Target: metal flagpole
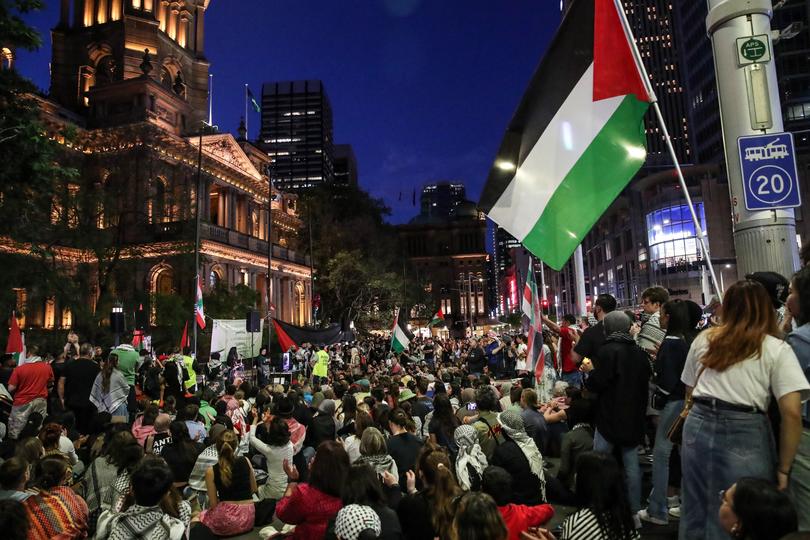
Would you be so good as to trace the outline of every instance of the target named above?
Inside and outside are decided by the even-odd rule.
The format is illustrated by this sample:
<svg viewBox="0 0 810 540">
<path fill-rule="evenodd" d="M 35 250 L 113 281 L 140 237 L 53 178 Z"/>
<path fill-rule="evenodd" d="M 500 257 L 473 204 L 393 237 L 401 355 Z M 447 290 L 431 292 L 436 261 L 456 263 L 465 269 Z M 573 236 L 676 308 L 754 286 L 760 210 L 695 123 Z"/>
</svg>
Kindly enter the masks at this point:
<svg viewBox="0 0 810 540">
<path fill-rule="evenodd" d="M 699 244 L 719 299 L 722 300 L 722 293 L 705 241 L 705 234 L 701 226 L 685 181 L 681 167 L 673 146 L 655 93 L 650 82 L 649 77 L 643 62 L 628 21 L 620 0 L 613 1 L 631 48 L 637 67 L 641 73 L 642 79 L 654 110 L 666 145 L 675 167 L 680 186 L 686 199 L 694 225 Z"/>
<path fill-rule="evenodd" d="M 245 83 L 245 91 L 244 96 L 245 106 L 244 104 L 245 110 L 245 120 L 246 136 L 246 140 L 249 140 L 248 114 L 248 85 L 249 84 Z"/>
<path fill-rule="evenodd" d="M 269 187 L 270 189 L 268 201 L 268 225 L 267 234 L 268 250 L 267 273 L 266 289 L 267 299 L 267 317 L 268 333 L 267 352 L 269 357 L 272 335 L 272 315 L 271 311 L 272 299 L 272 284 L 273 280 L 272 273 L 272 212 L 273 190 L 273 180 L 271 171 L 268 169 Z"/>
<path fill-rule="evenodd" d="M 208 124 L 211 125 L 212 123 L 212 113 L 213 91 L 213 74 L 209 74 L 209 105 Z"/>
<path fill-rule="evenodd" d="M 194 310 L 192 319 L 193 323 L 193 343 L 194 357 L 197 358 L 198 326 L 196 319 L 196 300 L 197 288 L 200 283 L 200 224 L 201 220 L 200 203 L 201 171 L 203 135 L 205 125 L 204 121 L 200 127 L 199 140 L 197 170 L 196 186 L 195 209 L 195 283 L 193 288 L 194 292 Z"/>
</svg>

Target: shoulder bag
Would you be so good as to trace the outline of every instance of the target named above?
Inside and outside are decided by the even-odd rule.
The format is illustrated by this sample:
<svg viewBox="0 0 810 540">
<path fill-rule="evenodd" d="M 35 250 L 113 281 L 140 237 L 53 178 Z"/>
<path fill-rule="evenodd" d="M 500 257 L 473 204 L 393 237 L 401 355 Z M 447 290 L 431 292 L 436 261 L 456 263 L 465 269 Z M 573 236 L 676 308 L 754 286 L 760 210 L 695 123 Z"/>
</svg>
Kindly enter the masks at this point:
<svg viewBox="0 0 810 540">
<path fill-rule="evenodd" d="M 699 372 L 696 378 L 692 392 L 686 397 L 684 407 L 667 432 L 667 437 L 670 442 L 678 445 L 682 444 L 684 423 L 693 405 L 693 400 L 692 395 L 697 387 L 700 378 L 706 368 L 705 364 Z"/>
</svg>

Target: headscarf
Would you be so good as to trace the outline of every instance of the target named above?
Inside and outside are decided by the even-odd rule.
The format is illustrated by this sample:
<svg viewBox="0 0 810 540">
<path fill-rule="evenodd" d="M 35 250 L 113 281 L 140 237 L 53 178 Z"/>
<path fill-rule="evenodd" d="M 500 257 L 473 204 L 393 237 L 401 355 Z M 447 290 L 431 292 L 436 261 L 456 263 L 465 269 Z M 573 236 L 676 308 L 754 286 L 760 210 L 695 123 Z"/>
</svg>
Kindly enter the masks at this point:
<svg viewBox="0 0 810 540">
<path fill-rule="evenodd" d="M 487 459 L 478 442 L 477 433 L 476 429 L 470 425 L 459 425 L 454 432 L 454 438 L 459 450 L 456 459 L 455 465 L 458 482 L 462 489 L 467 490 L 471 490 L 471 484 L 467 467 L 470 464 L 479 475 L 483 475 L 484 470 L 488 465 Z"/>
<path fill-rule="evenodd" d="M 377 513 L 368 506 L 353 504 L 349 504 L 341 509 L 336 516 L 335 525 L 335 533 L 341 540 L 357 540 L 362 532 L 366 530 L 372 530 L 377 537 L 382 533 L 381 525 L 381 521 Z"/>
<path fill-rule="evenodd" d="M 541 481 L 541 486 L 542 496 L 545 501 L 545 482 L 542 456 L 533 439 L 527 435 L 522 417 L 517 413 L 513 411 L 506 411 L 498 414 L 498 421 L 501 425 L 502 429 L 510 439 L 516 443 L 527 459 L 532 473 Z"/>
<path fill-rule="evenodd" d="M 603 323 L 607 340 L 632 343 L 635 342 L 629 332 L 632 322 L 630 318 L 624 313 L 620 311 L 614 311 L 607 314 L 603 319 Z"/>
</svg>

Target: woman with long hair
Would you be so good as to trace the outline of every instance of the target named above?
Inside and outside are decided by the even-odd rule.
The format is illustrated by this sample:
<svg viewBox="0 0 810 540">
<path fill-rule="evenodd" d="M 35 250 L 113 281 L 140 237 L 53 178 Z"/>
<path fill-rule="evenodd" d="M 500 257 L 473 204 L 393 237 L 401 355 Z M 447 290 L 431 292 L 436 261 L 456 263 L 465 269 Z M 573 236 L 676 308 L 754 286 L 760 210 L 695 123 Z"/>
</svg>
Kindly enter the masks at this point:
<svg viewBox="0 0 810 540">
<path fill-rule="evenodd" d="M 131 431 L 133 435 L 138 441 L 140 445 L 144 446 L 147 438 L 157 432 L 156 431 L 154 424 L 160 412 L 159 407 L 155 404 L 151 403 L 146 406 L 143 413 L 136 418 L 132 425 Z"/>
<path fill-rule="evenodd" d="M 99 412 L 109 412 L 114 418 L 128 420 L 127 398 L 129 393 L 129 386 L 125 378 L 117 368 L 118 364 L 118 355 L 111 352 L 106 361 L 102 363 L 100 371 L 93 384 L 90 395 L 90 400 Z"/>
<path fill-rule="evenodd" d="M 797 513 L 788 495 L 783 491 L 778 490 L 774 484 L 764 479 L 745 477 L 739 480 L 733 485 L 720 493 L 721 504 L 718 516 L 720 525 L 732 538 L 747 540 L 780 540 L 798 529 Z"/>
<path fill-rule="evenodd" d="M 557 357 L 557 336 L 548 331 L 543 331 L 542 335 L 543 339 L 544 365 L 543 374 L 541 378 L 537 383 L 538 401 L 545 404 L 553 398 L 553 389 L 557 379 L 556 361 Z"/>
<path fill-rule="evenodd" d="M 370 465 L 377 473 L 381 475 L 386 472 L 392 474 L 395 478 L 399 479 L 399 472 L 396 464 L 392 457 L 388 454 L 385 437 L 380 430 L 375 427 L 369 427 L 364 432 L 361 438 L 359 450 L 360 450 L 360 456 L 356 463 L 364 463 Z"/>
<path fill-rule="evenodd" d="M 441 393 L 436 395 L 433 401 L 434 409 L 428 427 L 430 441 L 448 450 L 452 456 L 458 452 L 458 447 L 454 439 L 454 431 L 461 423 L 455 415 L 447 393 Z M 436 386 L 443 386 L 443 383 L 439 382 Z"/>
<path fill-rule="evenodd" d="M 178 489 L 183 489 L 188 483 L 192 471 L 199 455 L 204 448 L 202 444 L 191 440 L 186 422 L 176 420 L 169 425 L 169 431 L 171 435 L 170 443 L 164 447 L 160 455 L 166 462 L 172 472 L 174 487 Z"/>
<path fill-rule="evenodd" d="M 756 281 L 746 280 L 734 284 L 726 291 L 720 314 L 721 324 L 699 334 L 691 346 L 681 378 L 695 402 L 684 424 L 682 452 L 682 494 L 680 538 L 726 539 L 727 535 L 716 518 L 720 505 L 717 493 L 731 485 L 742 475 L 773 480 L 785 490 L 801 436 L 801 402 L 810 396 L 810 386 L 791 347 L 779 338 L 775 311 L 766 289 Z M 781 417 L 779 456 L 775 455 L 771 430 L 766 413 L 771 399 L 776 399 Z"/>
<path fill-rule="evenodd" d="M 260 499 L 280 499 L 286 489 L 287 483 L 287 476 L 283 466 L 285 461 L 292 462 L 294 453 L 291 441 L 289 427 L 283 418 L 270 415 L 269 411 L 264 411 L 265 419 L 269 426 L 263 441 L 256 434 L 256 430 L 259 420 L 259 412 L 254 410 L 253 421 L 250 430 L 250 445 L 265 457 L 268 476 L 265 484 L 259 488 L 258 493 Z"/>
<path fill-rule="evenodd" d="M 69 487 L 72 477 L 69 461 L 61 455 L 48 455 L 36 462 L 32 493 L 24 502 L 29 524 L 29 538 L 47 539 L 54 538 L 67 540 L 86 538 L 88 530 L 88 507 L 84 500 Z"/>
<path fill-rule="evenodd" d="M 244 456 L 235 456 L 240 441 L 233 430 L 225 430 L 216 440 L 218 459 L 217 463 L 206 471 L 205 478 L 209 503 L 209 508 L 200 514 L 200 521 L 218 536 L 233 536 L 252 530 L 255 520 L 255 508 L 252 497 L 257 490 L 256 480 L 250 461 Z"/>
<path fill-rule="evenodd" d="M 571 515 L 563 522 L 560 540 L 638 540 L 640 536 L 635 528 L 633 517 L 626 494 L 624 478 L 615 459 L 611 455 L 595 452 L 585 452 L 579 456 L 576 467 L 576 490 L 578 511 Z"/>
<path fill-rule="evenodd" d="M 282 522 L 297 525 L 292 538 L 296 540 L 304 540 L 323 537 L 327 529 L 328 522 L 335 517 L 342 506 L 341 498 L 349 467 L 349 459 L 342 445 L 335 441 L 324 441 L 318 448 L 310 466 L 308 483 L 298 483 L 299 474 L 293 465 L 285 462 L 285 469 L 290 480 L 284 495 L 276 504 L 276 515 Z"/>
<path fill-rule="evenodd" d="M 668 430 L 683 409 L 686 390 L 680 378 L 690 348 L 686 338 L 690 333 L 690 323 L 689 308 L 685 302 L 678 300 L 672 300 L 663 304 L 660 309 L 660 327 L 666 332 L 655 359 L 655 375 L 656 389 L 653 399 L 653 406 L 660 411 L 654 445 L 652 481 L 653 485 L 649 497 L 649 507 L 639 512 L 639 519 L 660 525 L 666 525 L 669 520 L 668 508 L 669 464 L 673 444 L 667 437 Z"/>
<path fill-rule="evenodd" d="M 447 451 L 429 442 L 419 456 L 415 475 L 409 470 L 407 474 L 407 495 L 401 501 L 397 511 L 406 538 L 433 538 L 438 537 L 443 540 L 450 538 L 455 509 L 454 501 L 462 492 L 453 475 L 452 468 Z M 423 488 L 420 492 L 416 490 L 416 477 L 421 480 Z"/>
<path fill-rule="evenodd" d="M 468 492 L 459 499 L 453 522 L 451 538 L 455 540 L 506 540 L 508 536 L 507 528 L 495 502 L 491 496 L 485 493 L 477 492 Z"/>
<path fill-rule="evenodd" d="M 354 430 L 352 434 L 347 437 L 342 441 L 351 463 L 355 463 L 360 456 L 360 445 L 362 436 L 366 429 L 373 426 L 374 422 L 371 416 L 364 410 L 358 409 L 355 414 L 355 419 L 353 423 Z M 354 396 L 349 397 L 354 400 Z"/>
</svg>

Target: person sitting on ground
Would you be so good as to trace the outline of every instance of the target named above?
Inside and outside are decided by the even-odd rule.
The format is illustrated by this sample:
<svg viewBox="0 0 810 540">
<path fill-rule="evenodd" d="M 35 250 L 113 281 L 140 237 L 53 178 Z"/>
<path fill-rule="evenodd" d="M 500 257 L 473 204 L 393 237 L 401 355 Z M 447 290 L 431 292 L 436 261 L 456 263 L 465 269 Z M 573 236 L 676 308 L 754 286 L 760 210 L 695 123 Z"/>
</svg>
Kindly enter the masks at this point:
<svg viewBox="0 0 810 540">
<path fill-rule="evenodd" d="M 191 440 L 186 423 L 181 421 L 175 421 L 170 424 L 171 441 L 165 446 L 164 446 L 160 455 L 164 459 L 171 470 L 174 481 L 175 488 L 181 490 L 187 486 L 193 469 L 197 459 L 200 454 L 204 449 L 204 444 Z"/>
<path fill-rule="evenodd" d="M 325 441 L 318 448 L 310 466 L 308 483 L 297 483 L 299 476 L 297 469 L 289 463 L 285 463 L 285 469 L 290 480 L 283 497 L 276 504 L 276 515 L 281 522 L 296 525 L 292 538 L 296 540 L 305 540 L 324 537 L 328 523 L 335 516 L 342 506 L 341 498 L 349 467 L 348 456 L 340 443 L 333 441 Z"/>
<path fill-rule="evenodd" d="M 109 531 L 109 540 L 147 539 L 152 540 L 182 540 L 187 538 L 191 517 L 191 505 L 181 498 L 178 492 L 173 488 L 171 470 L 162 458 L 155 456 L 148 456 L 132 472 L 132 491 L 120 513 L 105 515 L 110 520 L 99 522 L 98 531 Z"/>
<path fill-rule="evenodd" d="M 449 538 L 455 511 L 454 501 L 462 492 L 451 472 L 452 468 L 446 451 L 428 442 L 420 454 L 415 474 L 409 470 L 406 475 L 407 496 L 402 499 L 398 507 L 397 512 L 406 538 L 413 539 L 436 538 Z M 423 488 L 420 492 L 416 490 L 416 477 L 421 480 Z"/>
<path fill-rule="evenodd" d="M 452 406 L 449 398 L 446 393 L 438 393 L 434 399 L 434 409 L 428 427 L 429 438 L 433 443 L 443 447 L 453 456 L 459 451 L 454 439 L 454 432 L 456 427 L 460 425 L 460 421 L 453 413 Z M 439 382 L 436 384 L 443 385 L 443 383 Z"/>
<path fill-rule="evenodd" d="M 412 419 L 402 408 L 391 411 L 388 417 L 389 429 L 392 435 L 387 442 L 388 452 L 396 463 L 399 474 L 399 486 L 406 486 L 406 472 L 415 469 L 423 444 L 410 430 L 414 425 Z"/>
<path fill-rule="evenodd" d="M 468 492 L 459 499 L 451 536 L 452 540 L 506 540 L 511 537 L 501 514 L 492 497 L 486 493 Z"/>
<path fill-rule="evenodd" d="M 232 430 L 226 430 L 218 438 L 216 443 L 218 462 L 206 472 L 205 476 L 209 505 L 209 509 L 200 513 L 200 521 L 217 536 L 234 536 L 251 530 L 254 526 L 255 512 L 252 496 L 257 490 L 256 480 L 250 461 L 244 456 L 236 456 L 236 450 L 239 444 L 237 436 Z"/>
<path fill-rule="evenodd" d="M 71 474 L 80 475 L 84 470 L 84 465 L 79 461 L 74 445 L 64 434 L 63 426 L 55 422 L 48 422 L 43 427 L 38 436 L 42 442 L 44 455 L 51 455 L 56 454 L 61 455 L 67 458 L 70 464 L 71 470 Z"/>
<path fill-rule="evenodd" d="M 398 540 L 403 538 L 400 522 L 394 509 L 398 504 L 401 498 L 401 492 L 394 476 L 387 473 L 382 474 L 383 482 L 373 468 L 366 464 L 355 464 L 350 467 L 343 491 L 342 500 L 345 509 L 351 505 L 361 505 L 370 508 L 378 517 L 380 521 L 380 530 L 375 538 L 382 540 Z M 332 523 L 325 538 L 331 540 L 339 536 L 335 534 L 337 530 L 336 526 Z"/>
<path fill-rule="evenodd" d="M 719 521 L 723 529 L 733 538 L 745 540 L 779 540 L 798 529 L 797 512 L 787 494 L 779 490 L 771 481 L 746 476 L 721 493 L 721 504 L 718 515 Z"/>
<path fill-rule="evenodd" d="M 546 502 L 545 485 L 546 484 L 543 466 L 543 459 L 535 443 L 526 433 L 521 416 L 513 411 L 507 411 L 498 415 L 498 422 L 501 426 L 505 441 L 496 448 L 490 463 L 502 467 L 507 470 L 512 477 L 512 487 L 515 503 L 529 505 L 536 505 Z"/>
<path fill-rule="evenodd" d="M 504 469 L 497 466 L 490 466 L 485 469 L 482 480 L 482 491 L 493 498 L 507 527 L 509 540 L 519 540 L 521 533 L 529 529 L 546 523 L 554 516 L 554 508 L 548 504 L 529 506 L 511 503 L 513 499 L 512 490 L 512 476 Z"/>
<path fill-rule="evenodd" d="M 538 397 L 536 391 L 530 387 L 521 391 L 519 402 L 520 406 L 520 414 L 523 420 L 527 433 L 535 442 L 538 448 L 541 452 L 545 449 L 548 432 L 548 428 L 543 414 L 538 409 Z"/>
<path fill-rule="evenodd" d="M 617 463 L 613 457 L 607 454 L 596 452 L 587 452 L 580 455 L 576 465 L 576 491 L 579 510 L 570 516 L 563 522 L 560 540 L 640 540 L 626 494 L 624 480 Z"/>
<path fill-rule="evenodd" d="M 382 530 L 380 519 L 373 509 L 367 506 L 355 504 L 350 504 L 342 508 L 338 513 L 336 517 L 334 531 L 334 538 L 341 540 L 367 540 L 380 538 L 380 534 Z"/>
<path fill-rule="evenodd" d="M 69 487 L 72 477 L 68 459 L 60 455 L 50 455 L 42 458 L 36 463 L 31 495 L 23 501 L 30 525 L 29 538 L 45 539 L 52 538 L 63 540 L 82 539 L 87 536 L 88 522 L 88 507 L 84 500 Z"/>
<path fill-rule="evenodd" d="M 384 435 L 376 427 L 369 427 L 363 433 L 360 444 L 360 456 L 356 463 L 364 463 L 373 467 L 377 473 L 381 475 L 386 472 L 391 473 L 395 478 L 399 479 L 399 473 L 396 462 L 387 451 L 386 440 Z"/>
<path fill-rule="evenodd" d="M 474 427 L 467 425 L 459 425 L 454 432 L 454 437 L 458 450 L 455 462 L 455 467 L 456 477 L 460 487 L 464 490 L 471 490 L 476 491 L 480 489 L 482 475 L 488 464 L 487 459 L 478 443 L 477 433 Z"/>
<path fill-rule="evenodd" d="M 171 443 L 171 436 L 170 429 L 171 419 L 168 414 L 162 413 L 157 416 L 154 424 L 155 432 L 147 437 L 144 446 L 146 453 L 157 455 L 161 455 L 162 450 L 166 445 Z"/>
<path fill-rule="evenodd" d="M 9 499 L 0 499 L 0 530 L 4 530 L 4 540 L 27 540 L 29 532 L 29 527 L 28 518 L 24 506 L 20 501 Z"/>
<path fill-rule="evenodd" d="M 0 500 L 13 500 L 21 503 L 31 495 L 25 491 L 25 487 L 30 477 L 28 463 L 20 457 L 13 457 L 0 464 Z"/>
<path fill-rule="evenodd" d="M 478 418 L 473 425 L 477 431 L 479 443 L 488 460 L 491 460 L 497 446 L 504 442 L 504 438 L 501 432 L 501 427 L 498 421 L 497 413 L 499 406 L 497 396 L 493 387 L 487 384 L 482 384 L 476 391 L 476 401 Z"/>
<path fill-rule="evenodd" d="M 581 397 L 572 401 L 567 413 L 571 427 L 562 437 L 560 466 L 557 475 L 564 489 L 571 491 L 575 490 L 575 479 L 574 470 L 578 458 L 583 452 L 593 451 L 593 401 Z"/>
<path fill-rule="evenodd" d="M 250 431 L 250 445 L 265 458 L 267 477 L 266 483 L 259 487 L 258 493 L 259 499 L 272 499 L 276 500 L 282 497 L 287 486 L 287 476 L 283 466 L 284 462 L 293 463 L 293 446 L 290 440 L 289 428 L 284 419 L 278 416 L 272 418 L 269 412 L 265 411 L 264 415 L 269 421 L 269 427 L 264 441 L 255 436 L 259 417 L 258 412 L 254 410 L 253 419 Z"/>
<path fill-rule="evenodd" d="M 145 408 L 143 414 L 138 416 L 133 423 L 131 430 L 133 435 L 137 439 L 139 444 L 143 447 L 149 435 L 151 435 L 155 433 L 154 423 L 160 413 L 160 410 L 157 405 L 149 403 Z"/>
<path fill-rule="evenodd" d="M 308 426 L 304 446 L 316 449 L 323 441 L 336 439 L 336 424 L 334 416 L 335 412 L 335 401 L 331 399 L 322 399 L 318 406 L 317 411 L 310 421 Z"/>
<path fill-rule="evenodd" d="M 355 463 L 360 456 L 360 441 L 365 430 L 373 425 L 373 419 L 366 411 L 358 409 L 355 413 L 353 424 L 354 432 L 343 440 L 343 444 L 351 463 Z M 353 396 L 346 394 L 353 400 Z"/>
</svg>

